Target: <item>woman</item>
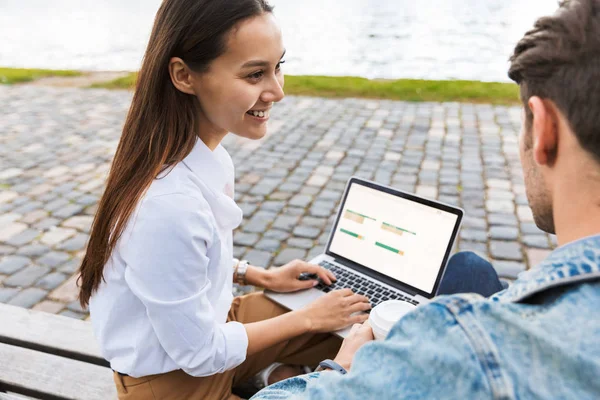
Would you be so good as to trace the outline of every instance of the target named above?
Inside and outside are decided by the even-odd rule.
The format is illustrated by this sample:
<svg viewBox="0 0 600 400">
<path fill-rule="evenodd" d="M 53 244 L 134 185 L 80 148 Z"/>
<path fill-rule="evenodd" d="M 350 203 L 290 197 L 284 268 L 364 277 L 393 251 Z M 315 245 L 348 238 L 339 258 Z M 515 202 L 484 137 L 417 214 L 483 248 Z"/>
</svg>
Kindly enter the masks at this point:
<svg viewBox="0 0 600 400">
<path fill-rule="evenodd" d="M 292 291 L 310 287 L 316 282 L 296 279 L 303 272 L 315 273 L 327 284 L 336 278 L 325 269 L 299 261 L 269 271 L 232 260 L 232 230 L 242 222 L 242 213 L 233 200 L 233 164 L 220 142 L 229 132 L 252 140 L 264 137 L 271 107 L 283 98 L 283 75 L 280 69 L 284 52 L 280 30 L 273 17 L 271 7 L 263 0 L 165 0 L 159 9 L 104 195 L 101 199 L 82 266 L 80 300 L 83 306 L 89 305 L 94 328 L 103 353 L 114 370 L 119 399 L 212 399 L 235 398 L 230 389 L 276 361 L 294 365 L 312 365 L 336 353 L 341 342 L 327 333 L 366 319 L 366 314 L 354 314 L 371 308 L 366 298 L 345 290 L 332 292 L 299 311 L 287 312 L 258 293 L 233 300 L 232 287 L 235 266 L 238 281 L 279 291 Z"/>
</svg>

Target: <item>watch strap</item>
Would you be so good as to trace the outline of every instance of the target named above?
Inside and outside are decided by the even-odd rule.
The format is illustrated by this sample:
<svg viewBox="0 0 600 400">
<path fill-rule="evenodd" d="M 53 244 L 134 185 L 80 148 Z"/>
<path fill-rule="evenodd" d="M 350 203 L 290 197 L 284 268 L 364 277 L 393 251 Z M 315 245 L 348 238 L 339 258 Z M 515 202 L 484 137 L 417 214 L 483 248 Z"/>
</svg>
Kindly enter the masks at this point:
<svg viewBox="0 0 600 400">
<path fill-rule="evenodd" d="M 347 374 L 347 371 L 340 365 L 334 361 L 330 359 L 325 359 L 327 360 L 321 361 L 319 364 L 319 368 L 315 371 L 319 371 L 323 369 L 323 368 L 327 368 L 338 372 L 343 375 Z"/>
</svg>

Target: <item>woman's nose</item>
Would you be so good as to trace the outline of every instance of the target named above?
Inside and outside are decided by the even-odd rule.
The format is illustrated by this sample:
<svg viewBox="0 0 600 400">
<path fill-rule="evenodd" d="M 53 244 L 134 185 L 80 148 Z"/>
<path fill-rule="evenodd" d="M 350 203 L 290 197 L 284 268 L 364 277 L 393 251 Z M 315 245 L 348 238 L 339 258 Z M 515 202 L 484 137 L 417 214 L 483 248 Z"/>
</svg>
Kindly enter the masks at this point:
<svg viewBox="0 0 600 400">
<path fill-rule="evenodd" d="M 267 103 L 274 102 L 278 102 L 283 99 L 284 95 L 283 86 L 283 78 L 279 79 L 275 76 L 271 81 L 268 88 L 264 91 L 261 97 L 262 101 Z"/>
</svg>

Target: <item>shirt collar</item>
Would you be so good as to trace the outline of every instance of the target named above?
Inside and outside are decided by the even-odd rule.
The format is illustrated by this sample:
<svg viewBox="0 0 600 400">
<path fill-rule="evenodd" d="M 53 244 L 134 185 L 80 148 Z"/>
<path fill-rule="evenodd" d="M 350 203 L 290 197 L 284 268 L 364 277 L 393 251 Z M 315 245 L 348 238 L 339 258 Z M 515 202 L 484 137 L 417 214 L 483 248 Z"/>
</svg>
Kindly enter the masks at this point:
<svg viewBox="0 0 600 400">
<path fill-rule="evenodd" d="M 202 140 L 198 138 L 191 152 L 183 161 L 186 166 L 213 191 L 217 193 L 223 193 L 224 189 L 227 184 L 227 176 L 224 167 L 218 157 L 218 153 L 226 150 L 219 144 L 212 152 Z"/>
<path fill-rule="evenodd" d="M 225 166 L 225 160 L 230 158 L 226 150 L 219 144 L 212 152 L 201 139 L 197 139 L 195 146 L 183 162 L 194 174 L 194 175 L 206 185 L 207 190 L 202 191 L 213 212 L 217 225 L 224 231 L 232 231 L 241 224 L 243 216 L 242 210 L 238 207 L 233 198 L 233 170 L 229 176 L 226 164 Z"/>
<path fill-rule="evenodd" d="M 493 296 L 491 300 L 498 301 L 518 302 L 534 294 L 559 286 L 571 284 L 578 282 L 600 279 L 600 234 L 575 241 L 555 249 L 540 265 L 533 269 L 520 274 L 518 278 L 508 289 Z"/>
</svg>

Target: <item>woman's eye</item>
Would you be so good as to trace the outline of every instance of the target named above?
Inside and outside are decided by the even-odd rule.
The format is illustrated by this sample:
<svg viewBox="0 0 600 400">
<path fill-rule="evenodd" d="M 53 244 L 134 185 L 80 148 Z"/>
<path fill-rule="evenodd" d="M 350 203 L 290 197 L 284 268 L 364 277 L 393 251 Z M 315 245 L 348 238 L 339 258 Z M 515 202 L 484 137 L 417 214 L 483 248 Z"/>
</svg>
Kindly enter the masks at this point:
<svg viewBox="0 0 600 400">
<path fill-rule="evenodd" d="M 259 71 L 254 73 L 248 76 L 250 79 L 257 80 L 261 78 L 263 76 L 264 72 L 263 71 Z"/>
<path fill-rule="evenodd" d="M 283 60 L 279 62 L 276 66 L 276 70 L 280 70 L 281 69 L 281 65 L 285 63 L 285 60 Z"/>
</svg>

